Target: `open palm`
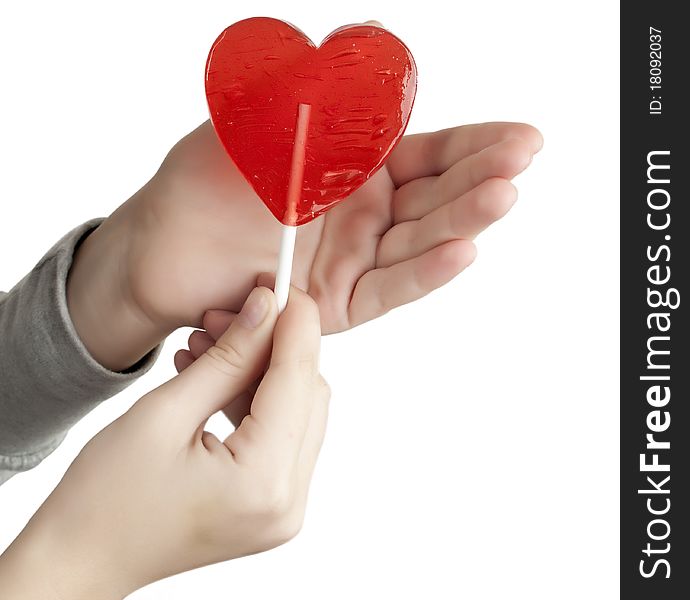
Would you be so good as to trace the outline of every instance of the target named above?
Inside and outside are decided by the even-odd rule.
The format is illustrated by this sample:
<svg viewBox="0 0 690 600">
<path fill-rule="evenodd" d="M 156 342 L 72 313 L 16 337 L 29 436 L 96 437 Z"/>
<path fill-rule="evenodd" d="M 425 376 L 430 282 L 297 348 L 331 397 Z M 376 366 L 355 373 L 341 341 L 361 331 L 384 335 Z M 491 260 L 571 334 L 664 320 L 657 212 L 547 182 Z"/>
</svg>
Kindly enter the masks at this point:
<svg viewBox="0 0 690 600">
<path fill-rule="evenodd" d="M 419 298 L 449 281 L 471 263 L 475 256 L 474 237 L 509 210 L 517 196 L 510 179 L 526 168 L 542 143 L 540 132 L 525 124 L 487 123 L 404 137 L 382 169 L 350 197 L 317 220 L 299 228 L 292 283 L 308 291 L 320 306 L 323 333 L 342 331 L 379 316 L 393 308 Z M 266 209 L 221 147 L 208 121 L 180 141 L 169 154 L 155 178 L 130 202 L 136 202 L 146 233 L 132 250 L 133 289 L 146 311 L 176 325 L 201 326 L 204 313 L 213 308 L 203 321 L 205 328 L 221 320 L 225 325 L 257 282 L 257 274 L 274 272 L 281 226 Z M 270 285 L 267 275 L 259 280 Z"/>
</svg>

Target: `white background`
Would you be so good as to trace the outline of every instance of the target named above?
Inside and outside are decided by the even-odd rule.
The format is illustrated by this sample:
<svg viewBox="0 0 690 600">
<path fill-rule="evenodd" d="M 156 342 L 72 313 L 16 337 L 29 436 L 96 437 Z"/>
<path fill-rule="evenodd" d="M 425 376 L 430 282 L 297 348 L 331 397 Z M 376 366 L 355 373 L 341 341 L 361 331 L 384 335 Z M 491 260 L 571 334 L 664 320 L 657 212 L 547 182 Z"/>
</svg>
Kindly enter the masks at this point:
<svg viewBox="0 0 690 600">
<path fill-rule="evenodd" d="M 477 262 L 455 281 L 425 299 L 350 332 L 324 339 L 322 370 L 334 389 L 328 435 L 314 480 L 305 527 L 296 540 L 274 551 L 177 576 L 134 594 L 135 600 L 211 597 L 253 599 L 450 598 L 609 599 L 618 596 L 618 3 L 586 0 L 565 8 L 555 1 L 472 0 L 464 2 L 398 2 L 254 2 L 15 2 L 4 7 L 0 19 L 0 288 L 9 289 L 64 232 L 90 217 L 107 215 L 150 178 L 171 145 L 207 117 L 202 75 L 208 49 L 222 28 L 247 16 L 270 15 L 292 22 L 317 41 L 342 24 L 377 18 L 411 47 L 419 69 L 418 94 L 408 133 L 489 120 L 520 120 L 538 125 L 547 141 L 528 172 L 516 179 L 521 198 L 505 219 L 479 238 Z M 35 471 L 16 477 L 0 489 L 0 550 L 11 541 L 55 484 L 84 443 L 149 389 L 173 375 L 172 353 L 185 342 L 187 330 L 173 335 L 151 374 L 100 407 L 74 428 L 63 445 Z"/>
</svg>

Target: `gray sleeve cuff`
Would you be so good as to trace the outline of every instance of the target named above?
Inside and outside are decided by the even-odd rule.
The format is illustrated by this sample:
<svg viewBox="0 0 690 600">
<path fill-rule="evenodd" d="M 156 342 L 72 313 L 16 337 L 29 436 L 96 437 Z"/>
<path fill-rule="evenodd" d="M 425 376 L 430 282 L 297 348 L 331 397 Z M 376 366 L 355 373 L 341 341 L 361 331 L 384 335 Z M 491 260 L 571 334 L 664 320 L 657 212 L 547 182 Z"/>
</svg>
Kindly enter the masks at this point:
<svg viewBox="0 0 690 600">
<path fill-rule="evenodd" d="M 0 483 L 10 477 L 2 473 L 27 470 L 33 467 L 54 450 L 74 424 L 103 400 L 118 393 L 151 368 L 160 350 L 160 345 L 126 373 L 111 372 L 94 360 L 80 340 L 69 316 L 66 299 L 66 282 L 75 249 L 83 238 L 101 224 L 102 218 L 87 222 L 68 233 L 42 258 L 33 270 L 6 295 L 0 297 L 0 419 Z"/>
<path fill-rule="evenodd" d="M 13 476 L 13 475 L 17 473 L 14 471 L 0 470 L 0 485 L 1 485 Z"/>
</svg>

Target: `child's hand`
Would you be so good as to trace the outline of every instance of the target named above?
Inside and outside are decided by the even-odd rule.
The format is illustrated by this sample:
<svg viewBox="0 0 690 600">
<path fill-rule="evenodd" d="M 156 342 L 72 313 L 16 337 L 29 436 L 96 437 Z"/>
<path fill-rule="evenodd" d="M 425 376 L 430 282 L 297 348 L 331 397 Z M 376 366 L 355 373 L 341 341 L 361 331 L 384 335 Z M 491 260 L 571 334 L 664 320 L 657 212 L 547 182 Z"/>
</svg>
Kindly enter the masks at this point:
<svg viewBox="0 0 690 600">
<path fill-rule="evenodd" d="M 183 324 L 199 327 L 206 309 L 236 310 L 255 284 L 258 272 L 274 272 L 281 228 L 227 156 L 208 121 L 176 144 L 153 179 L 88 237 L 77 254 L 69 289 L 70 310 L 78 333 L 95 358 L 111 369 L 127 368 L 169 333 Z M 398 306 L 417 299 L 449 281 L 474 260 L 474 237 L 509 210 L 517 194 L 509 180 L 526 168 L 543 143 L 539 131 L 525 124 L 487 123 L 404 137 L 383 168 L 353 195 L 317 220 L 299 229 L 292 281 L 318 301 L 323 333 L 338 332 L 377 317 Z"/>
<path fill-rule="evenodd" d="M 301 526 L 311 477 L 324 434 L 329 390 L 318 370 L 320 331 L 317 306 L 307 295 L 293 288 L 287 309 L 278 320 L 273 294 L 265 288 L 254 289 L 243 311 L 210 349 L 177 377 L 143 397 L 129 411 L 90 441 L 54 491 L 0 561 L 0 598 L 28 598 L 119 598 L 152 581 L 192 568 L 270 549 L 292 538 Z M 255 394 L 250 414 L 224 442 L 202 429 L 207 419 L 230 403 L 260 376 L 270 357 L 270 364 Z"/>
<path fill-rule="evenodd" d="M 526 125 L 497 123 L 456 128 L 435 133 L 404 137 L 386 164 L 369 182 L 323 217 L 299 229 L 293 277 L 294 284 L 310 293 L 319 305 L 324 333 L 341 331 L 377 317 L 391 309 L 421 297 L 450 280 L 472 262 L 476 252 L 470 240 L 509 210 L 516 198 L 515 188 L 507 181 L 525 169 L 542 144 L 539 132 Z M 225 153 L 208 121 L 179 142 L 168 155 L 153 183 L 156 192 L 141 199 L 141 209 L 150 228 L 136 255 L 143 257 L 134 266 L 132 286 L 139 301 L 148 311 L 181 324 L 199 325 L 204 309 L 236 310 L 256 282 L 257 273 L 274 271 L 281 228 Z"/>
</svg>

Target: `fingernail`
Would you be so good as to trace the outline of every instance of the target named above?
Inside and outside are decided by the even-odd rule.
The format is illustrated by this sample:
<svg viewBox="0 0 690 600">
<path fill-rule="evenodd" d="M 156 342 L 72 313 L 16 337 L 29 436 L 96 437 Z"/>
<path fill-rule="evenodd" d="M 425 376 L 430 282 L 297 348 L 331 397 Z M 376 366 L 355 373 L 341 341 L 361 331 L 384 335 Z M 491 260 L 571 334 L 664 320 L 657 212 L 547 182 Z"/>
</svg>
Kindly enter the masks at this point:
<svg viewBox="0 0 690 600">
<path fill-rule="evenodd" d="M 237 318 L 243 326 L 249 329 L 254 329 L 260 325 L 268 314 L 268 304 L 266 300 L 266 295 L 260 289 L 256 288 L 250 293 Z"/>
</svg>

